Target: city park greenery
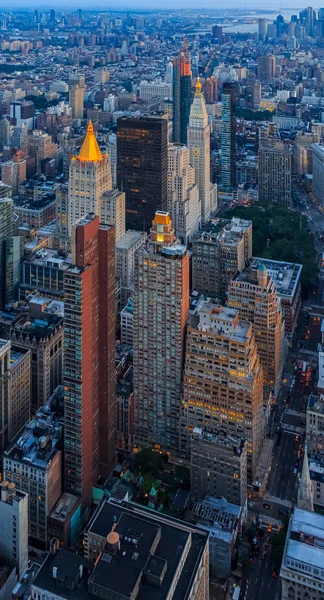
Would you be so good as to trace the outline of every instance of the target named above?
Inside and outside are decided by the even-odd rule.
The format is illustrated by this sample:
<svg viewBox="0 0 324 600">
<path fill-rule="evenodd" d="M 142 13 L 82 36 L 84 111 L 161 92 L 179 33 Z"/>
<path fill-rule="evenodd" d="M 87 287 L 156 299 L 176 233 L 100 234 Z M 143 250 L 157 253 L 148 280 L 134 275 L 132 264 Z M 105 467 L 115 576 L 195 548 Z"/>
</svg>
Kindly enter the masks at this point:
<svg viewBox="0 0 324 600">
<path fill-rule="evenodd" d="M 234 216 L 253 221 L 253 256 L 302 264 L 302 287 L 305 294 L 315 282 L 318 270 L 317 263 L 317 256 L 314 244 L 314 237 L 308 226 L 306 216 L 282 206 L 238 206 L 225 214 L 229 219 Z"/>
</svg>

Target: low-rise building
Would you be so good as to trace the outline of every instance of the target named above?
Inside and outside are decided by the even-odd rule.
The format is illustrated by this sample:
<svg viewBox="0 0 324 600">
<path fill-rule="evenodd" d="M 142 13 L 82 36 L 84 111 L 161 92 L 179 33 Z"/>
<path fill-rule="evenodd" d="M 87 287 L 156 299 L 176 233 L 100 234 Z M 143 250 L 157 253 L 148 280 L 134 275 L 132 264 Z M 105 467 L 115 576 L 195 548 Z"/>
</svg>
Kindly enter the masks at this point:
<svg viewBox="0 0 324 600">
<path fill-rule="evenodd" d="M 211 572 L 217 578 L 223 579 L 230 576 L 232 558 L 234 554 L 239 536 L 240 536 L 242 527 L 243 511 L 242 507 L 228 502 L 225 498 L 217 497 L 208 496 L 201 502 L 196 502 L 192 510 L 194 518 L 197 520 L 197 525 L 209 532 L 209 556 Z"/>
<path fill-rule="evenodd" d="M 80 497 L 65 492 L 59 499 L 49 515 L 47 520 L 48 526 L 48 539 L 57 539 L 61 545 L 71 547 L 73 547 L 75 543 L 81 527 L 81 508 Z"/>
<path fill-rule="evenodd" d="M 309 460 L 309 473 L 312 486 L 312 491 L 313 501 L 314 505 L 321 506 L 319 507 L 324 507 L 324 468 L 323 463 L 313 460 Z"/>
<path fill-rule="evenodd" d="M 247 494 L 247 447 L 245 441 L 241 438 L 236 438 L 232 436 L 227 437 L 211 434 L 196 427 L 190 439 L 190 456 L 191 496 L 193 501 L 201 501 L 207 495 L 224 497 L 228 502 L 245 507 Z"/>
<path fill-rule="evenodd" d="M 47 404 L 38 411 L 35 416 L 3 453 L 3 474 L 4 480 L 15 484 L 17 491 L 28 493 L 28 509 L 29 537 L 40 542 L 46 547 L 48 541 L 48 532 L 47 517 L 61 495 L 61 480 L 62 460 L 61 456 L 63 419 L 62 414 L 58 414 L 54 409 L 63 396 L 63 389 L 59 388 Z"/>
<path fill-rule="evenodd" d="M 23 197 L 21 198 L 15 198 L 14 203 L 14 212 L 19 216 L 19 225 L 28 225 L 30 229 L 39 229 L 47 224 L 55 218 L 56 210 L 56 200 L 55 195 L 51 194 L 42 196 L 40 199 L 35 200 Z"/>
<path fill-rule="evenodd" d="M 320 514 L 297 508 L 295 509 L 289 524 L 281 567 L 280 574 L 282 585 L 282 600 L 296 600 L 307 598 L 313 600 L 322 600 L 324 596 L 324 516 Z"/>
</svg>

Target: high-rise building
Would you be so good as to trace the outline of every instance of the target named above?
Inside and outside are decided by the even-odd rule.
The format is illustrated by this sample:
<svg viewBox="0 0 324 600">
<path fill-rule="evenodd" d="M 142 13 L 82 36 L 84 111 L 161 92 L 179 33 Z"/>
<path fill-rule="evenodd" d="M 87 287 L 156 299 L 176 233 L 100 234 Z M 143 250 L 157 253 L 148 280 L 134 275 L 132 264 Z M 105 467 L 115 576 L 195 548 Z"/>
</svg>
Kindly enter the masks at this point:
<svg viewBox="0 0 324 600">
<path fill-rule="evenodd" d="M 233 217 L 231 221 L 225 220 L 219 224 L 223 225 L 215 231 L 211 230 L 200 233 L 197 236 L 192 242 L 192 288 L 198 292 L 225 302 L 229 282 L 237 272 L 241 272 L 252 256 L 252 221 L 245 220 Z"/>
<path fill-rule="evenodd" d="M 295 508 L 289 523 L 284 552 L 281 565 L 280 576 L 282 587 L 282 600 L 296 600 L 307 598 L 314 600 L 322 600 L 323 596 L 324 582 L 324 575 L 322 566 L 324 562 L 324 515 L 297 508 Z"/>
<path fill-rule="evenodd" d="M 239 311 L 240 318 L 252 323 L 257 348 L 263 370 L 264 386 L 273 392 L 276 398 L 280 388 L 282 371 L 284 360 L 284 345 L 285 329 L 280 304 L 272 278 L 264 265 L 260 264 L 256 270 L 250 267 L 245 268 L 241 273 L 237 274 L 229 284 L 228 291 L 228 305 Z"/>
<path fill-rule="evenodd" d="M 179 53 L 173 60 L 173 138 L 173 142 L 185 144 L 187 143 L 187 129 L 189 124 L 189 120 L 191 101 L 191 60 L 187 42 L 184 42 L 184 50 Z"/>
<path fill-rule="evenodd" d="M 125 306 L 129 297 L 133 295 L 134 291 L 135 263 L 135 254 L 140 247 L 145 243 L 146 235 L 144 232 L 140 231 L 128 230 L 124 236 L 116 243 L 116 276 L 120 282 L 120 287 L 121 307 Z"/>
<path fill-rule="evenodd" d="M 176 237 L 181 240 L 186 246 L 191 239 L 194 233 L 198 231 L 201 223 L 201 205 L 198 187 L 195 178 L 195 170 L 190 161 L 190 152 L 187 146 L 174 145 L 170 145 L 168 149 L 168 211 L 172 220 Z"/>
<path fill-rule="evenodd" d="M 195 178 L 198 186 L 201 211 L 201 221 L 206 223 L 217 206 L 217 192 L 212 193 L 214 186 L 211 186 L 210 177 L 210 129 L 205 102 L 202 92 L 202 88 L 199 77 L 198 77 L 194 99 L 191 106 L 187 139 L 187 144 L 190 151 L 190 162 L 195 170 Z"/>
<path fill-rule="evenodd" d="M 324 145 L 318 143 L 312 144 L 312 148 L 313 176 L 313 180 L 312 184 L 313 188 L 313 192 L 317 199 L 320 203 L 323 208 L 324 204 Z"/>
<path fill-rule="evenodd" d="M 152 117 L 120 117 L 117 122 L 117 188 L 126 193 L 126 229 L 133 229 L 141 231 L 149 231 L 156 210 L 166 210 L 167 204 L 168 134 L 168 122 L 166 118 Z"/>
<path fill-rule="evenodd" d="M 324 454 L 324 396 L 314 396 L 312 393 L 309 397 L 306 415 L 306 437 L 308 453 L 311 458 L 323 462 Z"/>
<path fill-rule="evenodd" d="M 292 157 L 292 151 L 291 147 L 285 145 L 280 139 L 276 127 L 272 125 L 268 125 L 267 129 L 264 133 L 260 131 L 260 142 L 258 156 L 259 199 L 262 202 L 269 204 L 276 203 L 290 206 L 291 202 L 291 179 Z"/>
<path fill-rule="evenodd" d="M 212 433 L 243 438 L 247 440 L 247 470 L 249 481 L 253 481 L 260 453 L 263 436 L 263 374 L 251 323 L 239 319 L 239 312 L 232 308 L 224 307 L 202 300 L 197 307 L 196 313 L 190 316 L 187 326 L 185 364 L 184 369 L 183 392 L 180 413 L 180 450 L 182 458 L 189 457 L 190 437 L 196 427 Z"/>
<path fill-rule="evenodd" d="M 263 18 L 259 18 L 261 19 L 258 19 L 258 37 L 259 41 L 263 41 L 263 43 L 266 39 L 267 31 L 267 19 Z"/>
<path fill-rule="evenodd" d="M 15 321 L 10 332 L 10 339 L 13 346 L 20 351 L 31 350 L 31 408 L 34 414 L 37 409 L 46 404 L 49 398 L 57 387 L 63 383 L 63 349 L 64 337 L 62 316 L 52 313 L 47 307 L 49 303 L 45 298 L 36 298 L 29 302 L 29 311 L 21 314 Z"/>
<path fill-rule="evenodd" d="M 218 98 L 218 80 L 213 76 L 206 78 L 203 84 L 203 90 L 205 99 L 207 104 L 211 104 L 217 102 Z"/>
<path fill-rule="evenodd" d="M 0 150 L 2 151 L 4 147 L 9 147 L 11 144 L 11 128 L 10 121 L 7 117 L 6 115 L 3 115 L 0 120 Z"/>
<path fill-rule="evenodd" d="M 16 567 L 18 578 L 21 579 L 26 572 L 28 567 L 28 495 L 24 492 L 18 491 L 13 483 L 9 484 L 8 481 L 2 481 L 1 486 L 0 517 L 2 532 L 0 540 L 0 557 L 4 562 Z"/>
<path fill-rule="evenodd" d="M 218 40 L 218 42 L 221 42 L 223 38 L 223 35 L 222 26 L 218 25 L 214 25 L 212 28 L 212 35 L 214 40 Z"/>
<path fill-rule="evenodd" d="M 29 156 L 34 156 L 36 161 L 36 165 L 37 173 L 42 173 L 42 165 L 46 159 L 55 158 L 58 149 L 58 145 L 52 140 L 52 136 L 45 132 L 37 130 L 33 130 L 32 134 L 29 135 L 27 139 L 27 147 Z"/>
<path fill-rule="evenodd" d="M 116 424 L 115 401 L 115 250 L 114 227 L 99 224 L 99 218 L 92 213 L 74 224 L 72 247 L 72 266 L 64 274 L 64 405 L 65 491 L 80 496 L 84 508 L 91 503 L 92 493 L 92 485 L 99 471 L 108 475 L 114 462 Z"/>
<path fill-rule="evenodd" d="M 9 340 L 0 339 L 0 425 L 1 429 L 0 436 L 0 450 L 3 451 L 29 419 L 30 415 L 31 383 L 31 353 L 26 350 L 20 351 L 13 349 Z"/>
<path fill-rule="evenodd" d="M 190 487 L 192 502 L 202 501 L 207 494 L 216 497 L 224 497 L 228 502 L 245 507 L 247 495 L 247 446 L 245 440 L 231 436 L 226 437 L 209 433 L 196 427 L 190 439 L 190 475 L 191 483 Z"/>
<path fill-rule="evenodd" d="M 6 198 L 1 198 L 0 201 L 0 308 L 4 309 L 7 299 L 6 283 L 7 279 L 6 274 L 6 251 L 8 240 L 10 240 L 13 235 L 14 225 L 13 200 Z"/>
<path fill-rule="evenodd" d="M 12 196 L 16 196 L 18 193 L 20 184 L 26 180 L 26 158 L 18 158 L 16 160 L 12 160 L 2 163 L 2 180 L 4 184 L 11 186 L 12 192 Z"/>
<path fill-rule="evenodd" d="M 20 432 L 16 438 L 3 453 L 3 479 L 11 484 L 15 484 L 17 491 L 28 493 L 28 515 L 29 537 L 46 545 L 48 541 L 47 530 L 47 517 L 61 495 L 62 487 L 62 415 L 58 415 L 53 408 L 56 404 L 58 397 L 62 398 L 62 388 L 59 388 L 49 401 L 48 405 L 40 409 L 33 420 Z"/>
<path fill-rule="evenodd" d="M 260 81 L 268 81 L 274 78 L 276 74 L 276 58 L 272 55 L 267 55 L 263 56 L 259 56 L 257 62 L 257 76 Z"/>
<path fill-rule="evenodd" d="M 91 120 L 90 119 L 88 126 L 86 135 L 81 149 L 77 157 L 73 157 L 70 166 L 68 197 L 68 233 L 71 238 L 72 227 L 75 222 L 84 217 L 89 213 L 93 213 L 99 217 L 101 214 L 101 206 L 103 193 L 112 189 L 112 183 L 109 154 L 102 155 L 98 144 L 96 138 Z"/>
<path fill-rule="evenodd" d="M 68 213 L 69 203 L 68 184 L 60 184 L 56 190 L 56 229 L 55 238 L 59 249 L 66 251 L 70 248 L 70 239 L 68 229 Z"/>
<path fill-rule="evenodd" d="M 235 184 L 236 164 L 235 134 L 236 135 L 235 101 L 236 95 L 236 87 L 235 82 L 224 82 L 222 94 L 221 98 L 222 106 L 221 131 L 221 186 L 226 189 L 232 188 Z"/>
<path fill-rule="evenodd" d="M 84 103 L 84 88 L 78 84 L 69 84 L 69 105 L 72 111 L 72 119 L 83 119 Z"/>
<path fill-rule="evenodd" d="M 176 242 L 171 220 L 168 213 L 158 211 L 155 216 L 147 245 L 138 251 L 136 257 L 134 307 L 134 394 L 135 416 L 135 443 L 139 445 L 157 445 L 164 449 L 177 453 L 179 448 L 179 417 L 184 349 L 184 337 L 189 308 L 189 254 L 186 247 Z"/>
<path fill-rule="evenodd" d="M 125 193 L 121 192 L 117 189 L 113 189 L 103 193 L 101 200 L 100 222 L 103 224 L 112 225 L 115 227 L 115 242 L 118 243 L 121 238 L 125 235 Z"/>
</svg>

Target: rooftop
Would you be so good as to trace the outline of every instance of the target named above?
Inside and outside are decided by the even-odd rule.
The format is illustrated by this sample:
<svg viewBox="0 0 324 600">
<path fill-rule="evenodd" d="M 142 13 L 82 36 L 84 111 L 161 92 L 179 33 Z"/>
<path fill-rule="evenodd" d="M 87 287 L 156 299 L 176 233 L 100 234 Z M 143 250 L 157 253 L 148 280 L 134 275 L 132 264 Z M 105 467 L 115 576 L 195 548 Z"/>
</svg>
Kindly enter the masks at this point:
<svg viewBox="0 0 324 600">
<path fill-rule="evenodd" d="M 173 600 L 186 600 L 189 596 L 193 578 L 196 573 L 202 554 L 208 542 L 208 535 L 197 527 L 188 525 L 178 520 L 137 505 L 125 502 L 120 503 L 110 499 L 100 506 L 90 522 L 89 531 L 105 539 L 115 523 L 114 531 L 119 537 L 120 547 L 114 552 L 106 546 L 102 556 L 90 578 L 90 582 L 101 585 L 127 597 L 139 578 L 140 584 L 137 600 L 163 600 L 168 597 L 170 587 L 181 560 L 185 560 L 173 596 Z M 189 543 L 189 551 L 186 556 L 186 547 Z M 141 578 L 145 571 L 146 577 Z"/>
<path fill-rule="evenodd" d="M 68 268 L 71 263 L 71 257 L 65 257 L 60 254 L 54 249 L 44 248 L 30 256 L 29 260 L 24 262 L 30 262 L 37 265 L 42 266 L 49 266 L 57 268 L 64 271 Z"/>
<path fill-rule="evenodd" d="M 93 566 L 86 558 L 62 548 L 55 554 L 49 554 L 38 572 L 32 586 L 36 586 L 53 594 L 70 600 L 89 600 L 87 580 Z"/>
<path fill-rule="evenodd" d="M 252 257 L 250 264 L 251 269 L 257 270 L 260 264 L 263 264 L 272 278 L 277 294 L 281 297 L 293 297 L 301 277 L 302 265 L 298 264 L 281 261 L 276 261 L 262 258 Z"/>
<path fill-rule="evenodd" d="M 195 427 L 193 430 L 193 435 L 191 436 L 191 440 L 200 440 L 224 447 L 232 448 L 234 454 L 241 455 L 244 449 L 245 445 L 245 440 L 242 438 L 237 438 L 233 436 L 224 436 L 220 434 L 213 434 L 203 430 L 201 428 Z"/>
<path fill-rule="evenodd" d="M 103 157 L 98 144 L 94 131 L 91 119 L 90 119 L 87 130 L 87 132 L 77 159 L 81 161 L 88 162 L 94 162 L 101 161 Z"/>
<path fill-rule="evenodd" d="M 127 250 L 138 244 L 141 240 L 144 242 L 147 235 L 143 232 L 134 230 L 128 230 L 122 237 L 118 242 L 116 245 L 116 250 Z"/>
<path fill-rule="evenodd" d="M 46 470 L 57 452 L 61 450 L 61 443 L 63 422 L 63 418 L 54 409 L 55 403 L 59 401 L 59 397 L 62 393 L 62 388 L 60 385 L 47 404 L 38 410 L 34 419 L 32 419 L 18 435 L 5 451 L 3 456 L 12 460 L 16 460 L 25 464 L 41 469 Z"/>
<path fill-rule="evenodd" d="M 318 379 L 317 386 L 319 389 L 323 389 L 324 387 L 324 352 L 319 352 L 318 355 Z"/>
<path fill-rule="evenodd" d="M 197 519 L 199 526 L 203 527 L 212 532 L 213 537 L 218 537 L 230 543 L 237 526 L 242 510 L 241 506 L 230 503 L 224 497 L 218 497 L 206 496 L 202 502 L 196 502 L 192 510 L 194 517 Z"/>
<path fill-rule="evenodd" d="M 309 397 L 307 410 L 309 411 L 316 412 L 320 414 L 324 415 L 324 396 L 318 396 L 311 394 Z"/>
<path fill-rule="evenodd" d="M 60 498 L 54 507 L 49 516 L 53 519 L 63 522 L 69 517 L 80 500 L 80 498 L 72 494 L 64 493 Z"/>
<path fill-rule="evenodd" d="M 293 559 L 301 564 L 305 564 L 318 569 L 323 570 L 324 560 L 324 516 L 320 514 L 297 508 L 295 508 L 291 520 L 287 538 L 283 562 L 284 567 L 300 571 L 300 566 L 287 564 L 287 559 Z M 324 581 L 323 575 L 320 575 L 321 570 L 317 576 Z M 303 570 L 303 575 L 307 574 Z"/>
<path fill-rule="evenodd" d="M 239 320 L 239 313 L 237 309 L 225 306 L 221 306 L 216 304 L 211 301 L 206 301 L 198 306 L 195 314 L 189 317 L 189 322 L 192 327 L 201 331 L 209 331 L 223 336 L 228 337 L 232 340 L 243 342 L 247 339 L 248 332 L 252 324 Z"/>
</svg>

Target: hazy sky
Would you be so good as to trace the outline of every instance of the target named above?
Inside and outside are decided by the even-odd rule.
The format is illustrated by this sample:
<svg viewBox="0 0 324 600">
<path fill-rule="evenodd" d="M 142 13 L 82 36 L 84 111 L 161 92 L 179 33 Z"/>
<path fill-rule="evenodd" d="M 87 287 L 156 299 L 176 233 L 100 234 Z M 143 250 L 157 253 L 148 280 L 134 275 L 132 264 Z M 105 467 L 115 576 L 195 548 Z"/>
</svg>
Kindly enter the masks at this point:
<svg viewBox="0 0 324 600">
<path fill-rule="evenodd" d="M 156 0 L 152 2 L 152 0 L 112 0 L 108 2 L 104 0 L 93 0 L 90 5 L 92 9 L 96 8 L 109 10 L 120 9 L 136 10 L 137 9 L 150 9 L 157 10 L 161 8 L 169 9 L 170 8 L 215 8 L 219 9 L 228 8 L 238 8 L 257 9 L 261 10 L 270 8 L 268 0 L 252 0 L 245 2 L 242 0 L 210 0 Z M 12 0 L 9 4 L 4 0 L 0 0 L 0 7 L 6 9 L 43 7 L 47 12 L 51 7 L 78 8 L 89 8 L 89 0 L 66 0 L 63 4 L 62 0 L 49 0 L 45 4 L 44 0 Z M 310 2 L 306 0 L 285 0 L 282 2 L 275 0 L 271 5 L 271 9 L 280 12 L 280 9 L 298 10 L 306 6 L 311 5 L 315 8 L 319 8 L 324 5 L 324 0 L 315 2 Z"/>
</svg>

